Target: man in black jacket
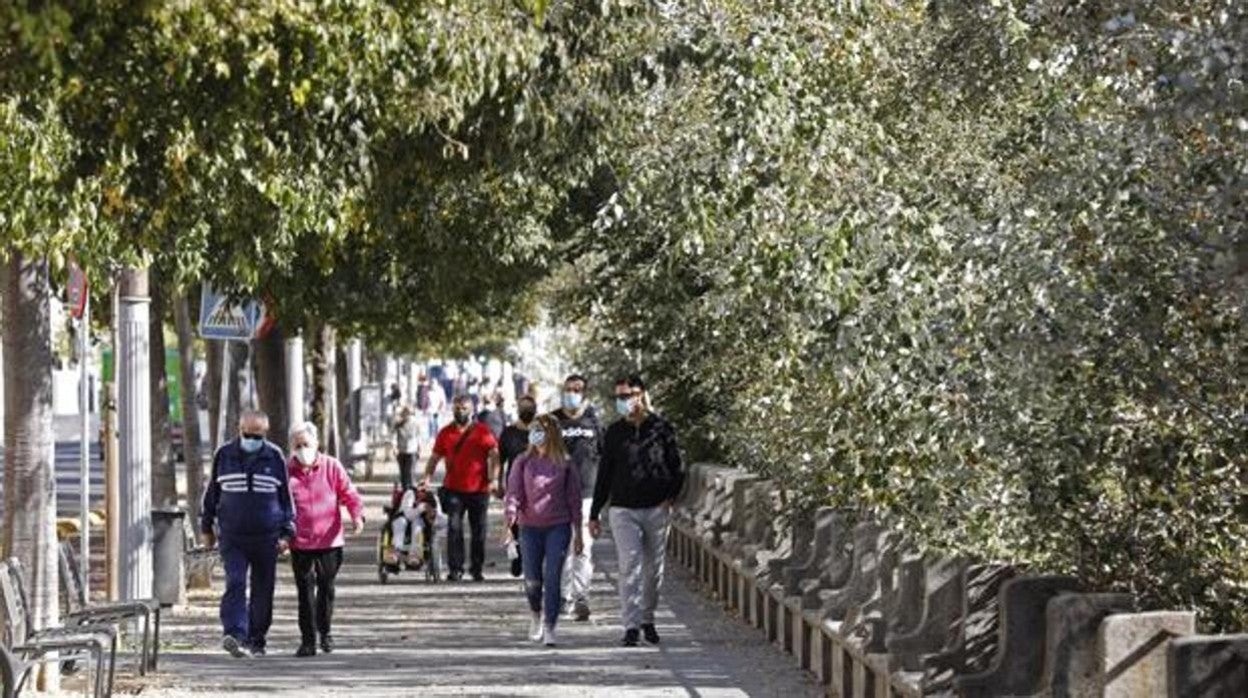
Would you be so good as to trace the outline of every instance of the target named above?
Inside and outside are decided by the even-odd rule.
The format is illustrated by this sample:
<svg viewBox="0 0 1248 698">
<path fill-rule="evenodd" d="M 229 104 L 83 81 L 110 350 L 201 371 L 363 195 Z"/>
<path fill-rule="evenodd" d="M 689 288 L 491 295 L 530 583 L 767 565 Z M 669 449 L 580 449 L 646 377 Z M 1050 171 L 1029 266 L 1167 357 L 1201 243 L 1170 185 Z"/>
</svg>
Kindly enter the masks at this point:
<svg viewBox="0 0 1248 698">
<path fill-rule="evenodd" d="M 586 400 L 587 380 L 578 373 L 566 377 L 561 398 L 561 407 L 552 414 L 560 424 L 561 434 L 571 460 L 578 469 L 582 486 L 582 503 L 586 511 L 591 505 L 603 444 L 603 430 L 595 408 Z M 571 553 L 567 556 L 562 579 L 563 585 L 562 595 L 565 605 L 571 604 L 577 621 L 586 622 L 591 614 L 588 599 L 593 573 L 592 544 L 585 546 L 580 554 Z"/>
<path fill-rule="evenodd" d="M 599 518 L 602 509 L 610 503 L 610 523 L 617 550 L 622 623 L 625 629 L 623 646 L 636 646 L 643 635 L 647 643 L 656 644 L 660 641 L 654 621 L 664 570 L 664 558 L 672 504 L 683 486 L 684 470 L 673 427 L 667 420 L 650 411 L 644 382 L 637 375 L 618 380 L 615 388 L 616 408 L 621 417 L 608 428 L 604 438 L 604 446 L 589 517 L 590 534 L 597 538 L 601 533 Z"/>
</svg>

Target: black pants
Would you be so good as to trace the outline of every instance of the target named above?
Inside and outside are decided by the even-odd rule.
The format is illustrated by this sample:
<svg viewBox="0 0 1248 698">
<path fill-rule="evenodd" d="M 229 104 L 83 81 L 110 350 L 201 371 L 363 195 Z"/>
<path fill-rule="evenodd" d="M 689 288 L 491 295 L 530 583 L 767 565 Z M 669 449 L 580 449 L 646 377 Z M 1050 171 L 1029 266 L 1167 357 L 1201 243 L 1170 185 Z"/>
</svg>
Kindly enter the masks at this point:
<svg viewBox="0 0 1248 698">
<path fill-rule="evenodd" d="M 404 491 L 412 487 L 412 472 L 415 460 L 415 454 L 409 453 L 399 453 L 397 457 L 401 485 Z"/>
<path fill-rule="evenodd" d="M 472 536 L 471 549 L 470 573 L 474 575 L 482 574 L 484 565 L 487 530 L 487 514 L 490 498 L 489 493 L 467 493 L 455 492 L 443 489 L 440 494 L 443 509 L 448 519 L 447 561 L 450 574 L 463 574 L 465 561 L 464 546 L 464 514 L 467 513 Z"/>
<path fill-rule="evenodd" d="M 303 644 L 314 644 L 318 634 L 322 637 L 330 635 L 335 595 L 334 581 L 343 560 L 343 548 L 334 548 L 317 551 L 292 551 L 291 556 L 298 597 L 299 624 Z"/>
</svg>

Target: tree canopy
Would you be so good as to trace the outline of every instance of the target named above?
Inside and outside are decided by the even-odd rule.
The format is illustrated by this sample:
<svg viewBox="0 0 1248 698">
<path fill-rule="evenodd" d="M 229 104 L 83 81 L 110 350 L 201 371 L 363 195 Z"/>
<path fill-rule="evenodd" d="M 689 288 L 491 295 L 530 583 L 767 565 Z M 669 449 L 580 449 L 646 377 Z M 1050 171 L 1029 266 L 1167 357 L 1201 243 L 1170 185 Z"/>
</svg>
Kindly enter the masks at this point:
<svg viewBox="0 0 1248 698">
<path fill-rule="evenodd" d="M 1136 590 L 1148 604 L 1197 607 L 1212 628 L 1248 625 L 1248 486 L 1248 376 L 1244 313 L 1248 266 L 1245 224 L 1248 147 L 1248 9 L 1233 0 L 1159 0 L 1114 6 L 1080 0 L 892 0 L 824 3 L 616 0 L 496 3 L 347 0 L 20 2 L 0 11 L 0 229 L 10 247 L 58 258 L 72 251 L 99 269 L 144 257 L 231 291 L 266 296 L 293 327 L 321 321 L 401 350 L 456 346 L 520 332 L 542 302 L 556 322 L 580 324 L 586 370 L 602 374 L 643 369 L 697 454 L 752 468 L 780 482 L 803 507 L 835 504 L 882 517 L 925 544 L 1078 573 L 1095 585 Z"/>
</svg>

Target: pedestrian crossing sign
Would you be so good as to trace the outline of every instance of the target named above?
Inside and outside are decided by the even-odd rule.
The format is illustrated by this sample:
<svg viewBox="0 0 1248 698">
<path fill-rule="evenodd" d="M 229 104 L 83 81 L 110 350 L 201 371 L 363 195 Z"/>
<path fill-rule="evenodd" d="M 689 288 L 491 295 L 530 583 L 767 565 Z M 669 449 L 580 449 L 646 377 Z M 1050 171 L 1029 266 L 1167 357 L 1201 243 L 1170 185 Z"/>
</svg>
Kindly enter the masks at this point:
<svg viewBox="0 0 1248 698">
<path fill-rule="evenodd" d="M 265 317 L 265 310 L 263 304 L 256 300 L 234 301 L 227 296 L 217 292 L 205 283 L 202 287 L 199 329 L 203 339 L 228 340 L 250 340 L 255 336 Z"/>
</svg>

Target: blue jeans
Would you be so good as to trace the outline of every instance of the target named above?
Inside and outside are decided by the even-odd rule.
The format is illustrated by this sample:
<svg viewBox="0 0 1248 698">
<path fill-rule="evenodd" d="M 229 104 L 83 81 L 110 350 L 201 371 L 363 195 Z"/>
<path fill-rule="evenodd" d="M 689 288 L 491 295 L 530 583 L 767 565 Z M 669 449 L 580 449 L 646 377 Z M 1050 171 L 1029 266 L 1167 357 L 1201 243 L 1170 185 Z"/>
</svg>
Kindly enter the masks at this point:
<svg viewBox="0 0 1248 698">
<path fill-rule="evenodd" d="M 555 627 L 561 608 L 561 584 L 563 568 L 573 533 L 570 523 L 547 527 L 521 527 L 522 556 L 528 601 L 532 612 L 544 612 L 546 626 Z"/>
</svg>

